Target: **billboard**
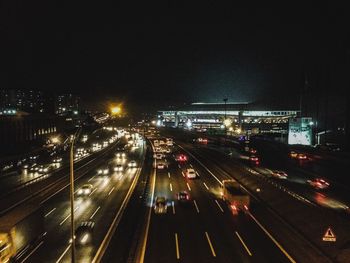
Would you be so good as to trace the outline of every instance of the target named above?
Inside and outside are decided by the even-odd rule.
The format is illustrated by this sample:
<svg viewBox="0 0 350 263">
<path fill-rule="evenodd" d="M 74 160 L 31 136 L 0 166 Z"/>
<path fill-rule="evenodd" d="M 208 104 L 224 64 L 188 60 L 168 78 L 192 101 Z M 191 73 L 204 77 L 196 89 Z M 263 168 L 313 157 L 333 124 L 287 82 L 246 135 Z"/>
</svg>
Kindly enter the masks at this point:
<svg viewBox="0 0 350 263">
<path fill-rule="evenodd" d="M 312 143 L 312 118 L 308 118 L 304 117 L 306 118 L 290 118 L 289 123 L 288 144 L 292 144 L 311 145 Z"/>
</svg>

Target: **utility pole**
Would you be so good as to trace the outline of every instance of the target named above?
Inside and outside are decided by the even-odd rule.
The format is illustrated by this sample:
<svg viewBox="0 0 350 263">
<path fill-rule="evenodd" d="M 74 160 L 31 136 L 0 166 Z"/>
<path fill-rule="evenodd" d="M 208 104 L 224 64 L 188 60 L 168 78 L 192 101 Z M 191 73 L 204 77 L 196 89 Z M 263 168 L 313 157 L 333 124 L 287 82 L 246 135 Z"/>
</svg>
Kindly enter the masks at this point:
<svg viewBox="0 0 350 263">
<path fill-rule="evenodd" d="M 227 129 L 226 123 L 227 115 L 227 110 L 226 106 L 227 104 L 228 98 L 225 98 L 223 99 L 224 103 L 224 127 L 225 132 L 224 139 L 224 145 L 226 145 Z"/>
<path fill-rule="evenodd" d="M 71 248 L 71 263 L 75 263 L 75 253 L 76 255 L 75 246 L 75 229 L 74 210 L 74 145 L 76 137 L 79 136 L 79 135 L 81 128 L 80 126 L 79 128 L 74 135 L 71 142 L 70 153 L 70 200 L 71 220 L 71 241 L 72 239 Z"/>
</svg>

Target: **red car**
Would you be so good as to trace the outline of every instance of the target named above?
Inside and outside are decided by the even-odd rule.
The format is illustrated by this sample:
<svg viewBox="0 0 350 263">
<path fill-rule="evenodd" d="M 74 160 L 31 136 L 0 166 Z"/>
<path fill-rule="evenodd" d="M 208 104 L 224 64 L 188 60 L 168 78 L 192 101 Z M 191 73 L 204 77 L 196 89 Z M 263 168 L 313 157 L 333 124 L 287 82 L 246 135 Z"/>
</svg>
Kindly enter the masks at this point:
<svg viewBox="0 0 350 263">
<path fill-rule="evenodd" d="M 314 178 L 316 179 L 306 181 L 309 183 L 309 184 L 317 189 L 323 189 L 328 188 L 330 184 L 326 181 L 324 179 L 318 178 Z"/>
<path fill-rule="evenodd" d="M 178 154 L 175 158 L 176 161 L 183 162 L 187 161 L 187 159 L 188 159 L 186 155 L 182 154 Z"/>
<path fill-rule="evenodd" d="M 260 161 L 258 157 L 254 155 L 251 155 L 249 159 L 251 162 L 257 165 L 261 164 L 260 163 Z"/>
</svg>

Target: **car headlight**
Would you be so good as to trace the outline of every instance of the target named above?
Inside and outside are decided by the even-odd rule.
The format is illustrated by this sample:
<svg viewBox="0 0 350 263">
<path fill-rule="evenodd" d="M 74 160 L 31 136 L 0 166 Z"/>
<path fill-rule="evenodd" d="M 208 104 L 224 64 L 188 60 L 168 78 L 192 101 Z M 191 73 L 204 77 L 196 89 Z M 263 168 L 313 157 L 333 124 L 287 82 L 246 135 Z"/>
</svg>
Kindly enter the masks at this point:
<svg viewBox="0 0 350 263">
<path fill-rule="evenodd" d="M 79 189 L 78 192 L 78 194 L 82 194 L 83 193 L 82 189 Z"/>
<path fill-rule="evenodd" d="M 98 174 L 102 174 L 102 170 L 98 170 Z"/>
</svg>

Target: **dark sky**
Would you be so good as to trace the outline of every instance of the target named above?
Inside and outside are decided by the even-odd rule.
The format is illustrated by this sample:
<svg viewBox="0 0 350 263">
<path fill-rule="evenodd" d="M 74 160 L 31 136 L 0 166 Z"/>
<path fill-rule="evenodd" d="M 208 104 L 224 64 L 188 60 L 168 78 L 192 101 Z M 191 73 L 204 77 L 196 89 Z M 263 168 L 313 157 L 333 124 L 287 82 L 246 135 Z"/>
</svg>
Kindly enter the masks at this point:
<svg viewBox="0 0 350 263">
<path fill-rule="evenodd" d="M 161 107 L 165 105 L 193 101 L 221 101 L 226 96 L 231 101 L 249 101 L 267 98 L 286 98 L 294 102 L 300 88 L 304 71 L 308 74 L 311 83 L 324 82 L 324 72 L 331 68 L 334 88 L 342 92 L 348 85 L 345 65 L 349 48 L 349 10 L 343 6 L 323 5 L 290 5 L 257 6 L 252 3 L 246 6 L 220 5 L 201 3 L 195 6 L 188 6 L 186 1 L 174 1 L 166 3 L 140 6 L 134 1 L 127 6 L 100 3 L 96 1 L 90 5 L 85 2 L 77 3 L 73 1 L 9 1 L 3 1 L 0 12 L 1 30 L 0 88 L 27 88 L 38 89 L 48 92 L 71 92 L 79 94 L 88 105 L 120 100 L 146 107 Z"/>
</svg>

